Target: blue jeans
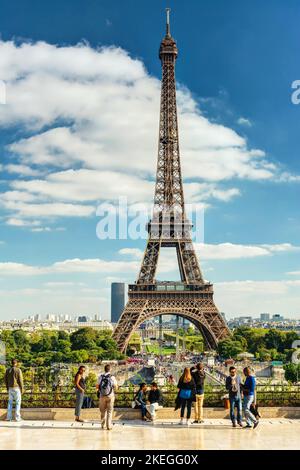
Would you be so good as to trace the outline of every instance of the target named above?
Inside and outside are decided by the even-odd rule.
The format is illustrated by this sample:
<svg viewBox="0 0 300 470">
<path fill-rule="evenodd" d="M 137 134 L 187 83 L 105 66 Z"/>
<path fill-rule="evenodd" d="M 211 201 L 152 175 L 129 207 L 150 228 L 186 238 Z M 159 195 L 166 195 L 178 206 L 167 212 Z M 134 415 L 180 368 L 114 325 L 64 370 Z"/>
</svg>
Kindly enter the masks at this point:
<svg viewBox="0 0 300 470">
<path fill-rule="evenodd" d="M 21 405 L 21 392 L 19 388 L 18 387 L 16 388 L 9 388 L 8 406 L 7 411 L 7 419 L 12 421 L 12 417 L 13 405 L 15 401 L 15 419 L 20 421 L 21 417 L 20 413 Z"/>
<path fill-rule="evenodd" d="M 146 404 L 142 403 L 140 404 L 141 410 L 142 418 L 146 417 L 147 411 Z"/>
<path fill-rule="evenodd" d="M 241 423 L 242 421 L 242 404 L 241 397 L 239 396 L 234 396 L 229 398 L 230 404 L 230 417 L 233 424 L 237 423 L 235 422 Z M 235 407 L 237 410 L 237 416 L 235 416 Z"/>
<path fill-rule="evenodd" d="M 83 393 L 79 390 L 76 387 L 75 392 L 76 397 L 75 412 L 75 417 L 78 417 L 79 419 L 81 411 L 84 399 L 84 393 Z"/>
<path fill-rule="evenodd" d="M 254 401 L 254 395 L 247 395 L 249 396 L 244 396 L 244 413 L 247 425 L 251 426 L 253 424 L 257 422 L 256 418 L 255 417 L 251 412 L 250 409 L 251 405 Z"/>
</svg>

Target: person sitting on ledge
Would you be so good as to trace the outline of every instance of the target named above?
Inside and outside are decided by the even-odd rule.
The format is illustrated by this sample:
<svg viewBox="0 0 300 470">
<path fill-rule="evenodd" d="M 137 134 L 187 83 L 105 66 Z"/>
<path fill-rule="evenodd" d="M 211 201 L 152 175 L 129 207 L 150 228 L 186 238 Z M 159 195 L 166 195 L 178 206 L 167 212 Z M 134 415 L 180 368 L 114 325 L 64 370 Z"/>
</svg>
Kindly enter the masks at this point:
<svg viewBox="0 0 300 470">
<path fill-rule="evenodd" d="M 141 383 L 140 386 L 138 393 L 136 395 L 135 400 L 137 407 L 141 409 L 141 419 L 144 421 L 149 421 L 151 420 L 147 418 L 147 406 L 146 408 L 147 402 L 147 387 L 146 383 Z"/>
<path fill-rule="evenodd" d="M 163 399 L 161 391 L 160 391 L 156 382 L 151 383 L 151 390 L 149 391 L 147 403 L 146 408 L 148 412 L 149 412 L 151 416 L 151 420 L 154 421 L 156 417 L 156 410 L 157 410 L 163 407 L 162 405 Z"/>
</svg>

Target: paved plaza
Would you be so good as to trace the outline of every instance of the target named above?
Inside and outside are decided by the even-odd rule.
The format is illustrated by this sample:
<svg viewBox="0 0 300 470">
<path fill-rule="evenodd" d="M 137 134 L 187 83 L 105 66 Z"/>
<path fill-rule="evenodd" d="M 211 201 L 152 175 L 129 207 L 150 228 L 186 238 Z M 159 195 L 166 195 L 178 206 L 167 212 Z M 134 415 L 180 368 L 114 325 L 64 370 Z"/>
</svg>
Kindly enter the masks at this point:
<svg viewBox="0 0 300 470">
<path fill-rule="evenodd" d="M 129 450 L 133 449 L 150 450 L 187 450 L 191 449 L 202 450 L 228 450 L 232 449 L 251 450 L 267 450 L 300 449 L 300 419 L 262 419 L 259 426 L 256 430 L 248 429 L 232 428 L 229 420 L 212 419 L 206 420 L 203 425 L 179 426 L 178 421 L 160 420 L 155 423 L 144 424 L 139 421 L 116 422 L 112 431 L 102 430 L 99 422 L 74 423 L 69 421 L 62 422 L 52 421 L 24 421 L 20 423 L 10 422 L 0 422 L 0 450 L 9 450 L 57 450 L 61 449 L 76 450 Z"/>
</svg>

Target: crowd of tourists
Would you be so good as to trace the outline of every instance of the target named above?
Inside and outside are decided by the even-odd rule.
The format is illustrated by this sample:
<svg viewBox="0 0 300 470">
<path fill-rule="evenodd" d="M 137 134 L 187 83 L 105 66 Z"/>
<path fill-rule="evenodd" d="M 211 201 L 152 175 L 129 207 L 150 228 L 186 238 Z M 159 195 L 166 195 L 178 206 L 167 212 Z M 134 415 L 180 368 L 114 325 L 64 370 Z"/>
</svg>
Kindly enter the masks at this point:
<svg viewBox="0 0 300 470">
<path fill-rule="evenodd" d="M 257 428 L 259 421 L 259 412 L 256 403 L 256 381 L 249 366 L 243 369 L 244 379 L 238 374 L 235 367 L 231 365 L 225 384 L 230 405 L 230 416 L 233 427 Z M 180 425 L 200 424 L 204 422 L 203 416 L 204 388 L 206 376 L 204 366 L 201 362 L 195 366 L 185 368 L 177 384 L 178 391 L 175 402 L 175 410 L 180 409 Z M 112 422 L 115 398 L 115 394 L 118 388 L 116 377 L 112 373 L 110 364 L 106 364 L 98 378 L 96 387 L 101 419 L 101 425 L 103 429 L 111 430 L 113 426 Z M 140 410 L 142 422 L 154 422 L 156 418 L 156 413 L 164 404 L 164 396 L 155 381 L 149 386 L 145 383 L 141 383 L 133 398 L 132 407 Z M 21 421 L 21 400 L 24 389 L 22 372 L 16 359 L 12 360 L 11 367 L 7 368 L 5 375 L 5 383 L 8 393 L 7 421 L 13 421 L 13 409 L 15 404 L 15 421 Z M 90 407 L 89 401 L 93 401 L 86 394 L 86 381 L 85 377 L 86 369 L 83 364 L 78 370 L 74 378 L 75 398 L 75 421 L 82 423 L 85 421 L 81 418 L 81 409 Z M 191 423 L 191 416 L 193 403 L 195 416 Z M 174 376 L 167 378 L 174 383 Z M 242 424 L 245 419 L 245 426 Z"/>
</svg>

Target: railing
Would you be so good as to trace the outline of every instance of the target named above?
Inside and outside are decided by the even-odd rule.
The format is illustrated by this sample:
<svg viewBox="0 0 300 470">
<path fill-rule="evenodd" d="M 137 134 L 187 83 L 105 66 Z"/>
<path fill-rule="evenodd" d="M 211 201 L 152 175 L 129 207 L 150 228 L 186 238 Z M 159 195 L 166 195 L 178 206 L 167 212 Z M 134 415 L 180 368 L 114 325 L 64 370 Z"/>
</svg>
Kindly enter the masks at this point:
<svg viewBox="0 0 300 470">
<path fill-rule="evenodd" d="M 27 391 L 22 395 L 22 408 L 70 408 L 74 407 L 75 400 L 74 391 L 66 388 L 62 388 L 55 391 Z M 300 406 L 300 385 L 257 385 L 257 403 L 261 406 Z M 223 407 L 222 397 L 227 393 L 223 386 L 208 386 L 205 390 L 205 407 Z M 120 388 L 116 394 L 116 399 L 115 406 L 121 408 L 130 407 L 136 390 L 129 390 Z M 164 400 L 164 406 L 173 407 L 177 393 L 175 386 L 174 388 L 162 389 Z M 7 393 L 0 391 L 0 408 L 6 408 L 7 404 Z M 87 390 L 86 395 L 92 398 L 94 407 L 98 407 L 98 400 L 94 390 Z"/>
</svg>

